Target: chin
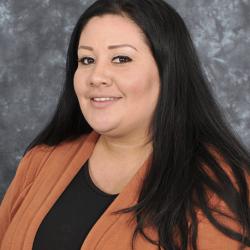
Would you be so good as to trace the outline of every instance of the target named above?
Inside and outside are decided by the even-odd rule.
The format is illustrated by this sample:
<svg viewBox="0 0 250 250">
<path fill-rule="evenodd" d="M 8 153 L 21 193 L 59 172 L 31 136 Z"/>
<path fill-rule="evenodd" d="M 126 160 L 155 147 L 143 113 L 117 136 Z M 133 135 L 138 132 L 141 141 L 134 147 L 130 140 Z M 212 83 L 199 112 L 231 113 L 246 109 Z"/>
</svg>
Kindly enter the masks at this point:
<svg viewBox="0 0 250 250">
<path fill-rule="evenodd" d="M 91 125 L 91 126 L 93 129 L 94 130 L 98 133 L 103 134 L 109 133 L 110 132 L 114 130 L 114 127 L 108 126 L 101 126 Z"/>
</svg>

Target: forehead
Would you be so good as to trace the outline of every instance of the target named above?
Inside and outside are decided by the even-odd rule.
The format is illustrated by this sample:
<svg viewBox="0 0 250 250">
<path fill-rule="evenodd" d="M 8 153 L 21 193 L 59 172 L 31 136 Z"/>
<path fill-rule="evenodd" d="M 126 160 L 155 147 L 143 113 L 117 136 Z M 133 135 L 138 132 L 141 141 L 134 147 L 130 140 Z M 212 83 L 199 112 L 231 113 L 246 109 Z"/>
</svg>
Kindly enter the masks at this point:
<svg viewBox="0 0 250 250">
<path fill-rule="evenodd" d="M 83 29 L 81 33 L 79 44 L 84 44 L 86 45 L 90 43 L 93 45 L 100 45 L 100 40 L 102 44 L 108 45 L 112 45 L 114 43 L 128 43 L 139 46 L 146 46 L 145 36 L 139 26 L 133 22 L 130 18 L 124 16 L 109 14 L 105 15 L 92 17 L 87 23 Z"/>
</svg>

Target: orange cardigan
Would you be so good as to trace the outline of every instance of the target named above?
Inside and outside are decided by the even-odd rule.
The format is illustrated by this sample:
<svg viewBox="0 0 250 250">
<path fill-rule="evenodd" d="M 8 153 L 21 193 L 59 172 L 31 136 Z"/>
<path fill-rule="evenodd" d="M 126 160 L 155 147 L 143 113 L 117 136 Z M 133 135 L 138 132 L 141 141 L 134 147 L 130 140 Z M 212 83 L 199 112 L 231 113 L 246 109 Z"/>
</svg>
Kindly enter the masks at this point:
<svg viewBox="0 0 250 250">
<path fill-rule="evenodd" d="M 73 178 L 90 156 L 100 135 L 93 130 L 90 134 L 82 136 L 73 142 L 65 142 L 57 146 L 50 147 L 45 145 L 40 145 L 33 148 L 23 157 L 18 166 L 15 176 L 7 190 L 0 206 L 0 250 L 31 250 L 36 233 L 40 224 L 45 216 Z M 139 188 L 147 167 L 150 163 L 152 155 L 150 155 L 127 185 L 109 206 L 97 221 L 89 232 L 82 245 L 80 250 L 127 250 L 132 249 L 130 244 L 135 226 L 134 220 L 129 226 L 128 221 L 130 214 L 114 215 L 109 214 L 115 210 L 130 206 L 136 203 Z M 198 225 L 198 250 L 237 250 L 239 246 L 237 242 L 225 236 L 212 226 L 202 213 L 198 213 L 199 224 Z M 158 248 L 146 240 L 139 234 L 136 239 L 135 244 L 135 250 L 157 250 Z M 146 228 L 145 231 L 148 236 L 155 240 L 159 239 L 156 231 L 151 228 Z M 227 220 L 227 224 L 236 229 L 237 225 Z"/>
</svg>

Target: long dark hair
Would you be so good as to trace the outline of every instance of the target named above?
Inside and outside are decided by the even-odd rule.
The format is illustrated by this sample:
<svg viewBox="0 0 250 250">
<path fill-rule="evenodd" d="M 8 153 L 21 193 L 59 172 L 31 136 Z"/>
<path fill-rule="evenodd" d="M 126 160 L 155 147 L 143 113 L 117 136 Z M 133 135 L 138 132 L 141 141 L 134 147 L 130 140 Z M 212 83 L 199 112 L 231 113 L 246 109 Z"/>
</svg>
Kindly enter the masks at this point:
<svg viewBox="0 0 250 250">
<path fill-rule="evenodd" d="M 161 82 L 159 99 L 150 127 L 152 134 L 153 154 L 151 167 L 145 177 L 141 187 L 138 202 L 135 206 L 118 211 L 122 213 L 134 213 L 137 223 L 132 243 L 139 232 L 151 242 L 168 250 L 185 249 L 190 245 L 193 249 L 197 249 L 197 234 L 198 228 L 197 211 L 201 211 L 214 226 L 226 236 L 242 243 L 242 246 L 250 246 L 249 192 L 247 181 L 249 174 L 250 159 L 249 152 L 233 132 L 214 97 L 210 86 L 201 67 L 198 57 L 188 30 L 183 20 L 173 8 L 162 0 L 98 0 L 91 5 L 80 17 L 72 33 L 67 55 L 65 84 L 56 111 L 50 122 L 30 144 L 25 152 L 39 144 L 56 145 L 65 140 L 73 140 L 92 131 L 82 114 L 73 86 L 73 77 L 77 67 L 77 49 L 81 32 L 83 28 L 91 17 L 112 14 L 127 16 L 139 26 L 145 35 L 146 41 L 158 66 Z M 242 233 L 236 231 L 220 222 L 217 218 L 217 214 L 223 214 L 229 218 L 233 218 L 242 228 Z M 231 215 L 211 206 L 209 194 L 213 194 L 228 207 Z M 154 241 L 146 236 L 143 230 L 146 225 L 151 225 L 155 227 L 159 235 L 159 242 Z"/>
</svg>

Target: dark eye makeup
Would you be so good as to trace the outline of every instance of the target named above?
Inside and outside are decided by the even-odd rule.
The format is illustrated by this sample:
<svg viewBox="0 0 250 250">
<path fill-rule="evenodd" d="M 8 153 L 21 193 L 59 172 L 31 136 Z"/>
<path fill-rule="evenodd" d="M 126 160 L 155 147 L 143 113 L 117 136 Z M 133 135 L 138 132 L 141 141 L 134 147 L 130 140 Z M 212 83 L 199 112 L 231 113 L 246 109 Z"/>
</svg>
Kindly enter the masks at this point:
<svg viewBox="0 0 250 250">
<path fill-rule="evenodd" d="M 113 58 L 113 60 L 119 58 L 120 62 L 121 63 L 115 63 L 117 64 L 121 64 L 132 61 L 132 59 L 127 56 L 117 56 Z M 89 57 L 81 57 L 83 58 L 79 58 L 78 61 L 79 62 L 84 65 L 88 65 L 92 62 L 89 61 L 93 61 L 93 58 Z M 87 60 L 87 64 L 86 62 Z"/>
</svg>

